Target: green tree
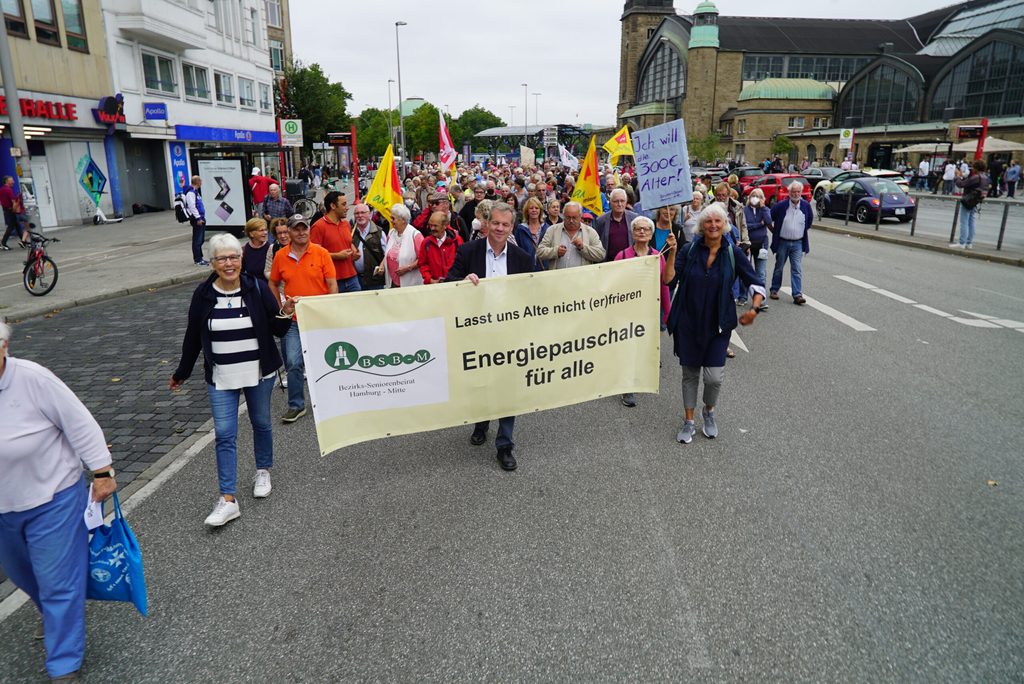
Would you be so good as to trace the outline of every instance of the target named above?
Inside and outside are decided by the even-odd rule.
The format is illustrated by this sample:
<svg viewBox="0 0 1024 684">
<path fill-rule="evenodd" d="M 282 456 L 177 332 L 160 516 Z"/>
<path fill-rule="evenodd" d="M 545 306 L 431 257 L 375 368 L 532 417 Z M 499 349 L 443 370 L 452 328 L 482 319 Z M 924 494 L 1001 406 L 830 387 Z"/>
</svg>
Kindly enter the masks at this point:
<svg viewBox="0 0 1024 684">
<path fill-rule="evenodd" d="M 368 108 L 358 115 L 355 121 L 357 133 L 357 140 L 358 154 L 361 160 L 366 160 L 372 157 L 379 157 L 384 154 L 389 143 L 388 111 L 374 108 Z M 393 120 L 397 126 L 397 115 L 392 111 Z"/>
<path fill-rule="evenodd" d="M 439 131 L 439 125 L 438 108 L 426 101 L 412 115 L 405 117 L 405 139 L 409 157 L 414 158 L 417 154 L 438 151 Z"/>
<path fill-rule="evenodd" d="M 461 149 L 462 144 L 466 142 L 472 143 L 473 136 L 482 130 L 507 125 L 504 121 L 492 112 L 477 104 L 466 110 L 451 124 L 449 128 L 455 148 Z"/>
<path fill-rule="evenodd" d="M 701 162 L 712 163 L 719 159 L 724 158 L 726 150 L 720 144 L 721 138 L 720 134 L 713 132 L 705 136 L 700 137 L 690 136 L 687 140 L 687 145 L 690 156 Z"/>
<path fill-rule="evenodd" d="M 275 93 L 279 116 L 283 118 L 302 118 L 306 157 L 313 142 L 326 141 L 328 133 L 347 130 L 351 125 L 351 118 L 347 112 L 347 101 L 353 97 L 339 82 L 331 82 L 318 64 L 306 65 L 297 60 L 285 67 L 282 88 Z"/>
<path fill-rule="evenodd" d="M 773 141 L 771 150 L 773 154 L 777 154 L 781 157 L 786 156 L 793 150 L 795 146 L 791 139 L 784 135 L 778 135 Z"/>
</svg>

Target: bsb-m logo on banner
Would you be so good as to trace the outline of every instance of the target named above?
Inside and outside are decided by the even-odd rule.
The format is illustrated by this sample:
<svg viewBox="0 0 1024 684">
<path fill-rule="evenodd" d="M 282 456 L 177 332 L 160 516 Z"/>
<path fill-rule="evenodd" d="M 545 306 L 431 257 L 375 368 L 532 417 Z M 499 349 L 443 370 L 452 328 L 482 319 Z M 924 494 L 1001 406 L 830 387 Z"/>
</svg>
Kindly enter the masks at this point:
<svg viewBox="0 0 1024 684">
<path fill-rule="evenodd" d="M 332 401 L 316 403 L 313 408 L 317 422 L 356 412 L 400 408 L 448 402 L 449 396 L 447 352 L 444 321 L 441 317 L 428 319 L 349 328 L 345 329 L 343 338 L 338 338 L 331 329 L 312 331 L 306 335 L 306 347 L 310 349 L 324 349 L 323 355 L 310 354 L 307 358 L 307 374 L 315 395 L 334 396 Z"/>
</svg>

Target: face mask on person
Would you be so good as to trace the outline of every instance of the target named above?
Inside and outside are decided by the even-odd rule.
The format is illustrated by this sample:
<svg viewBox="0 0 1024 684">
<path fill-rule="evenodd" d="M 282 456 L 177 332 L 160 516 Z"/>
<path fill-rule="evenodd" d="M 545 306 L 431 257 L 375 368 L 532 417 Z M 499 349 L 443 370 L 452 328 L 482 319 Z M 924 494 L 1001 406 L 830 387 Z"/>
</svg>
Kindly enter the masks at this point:
<svg viewBox="0 0 1024 684">
<path fill-rule="evenodd" d="M 761 200 L 757 197 L 752 197 L 750 200 L 750 204 L 755 207 L 760 205 Z"/>
</svg>

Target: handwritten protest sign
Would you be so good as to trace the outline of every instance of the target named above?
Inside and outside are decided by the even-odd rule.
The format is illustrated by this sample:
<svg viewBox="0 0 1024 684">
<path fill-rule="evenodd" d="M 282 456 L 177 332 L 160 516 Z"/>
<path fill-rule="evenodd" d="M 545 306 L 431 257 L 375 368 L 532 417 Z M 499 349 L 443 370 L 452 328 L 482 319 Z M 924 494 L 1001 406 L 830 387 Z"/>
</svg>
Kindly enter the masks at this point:
<svg viewBox="0 0 1024 684">
<path fill-rule="evenodd" d="M 650 128 L 637 131 L 631 135 L 635 156 L 640 195 L 645 210 L 692 201 L 692 189 L 684 124 L 682 118 Z"/>
</svg>

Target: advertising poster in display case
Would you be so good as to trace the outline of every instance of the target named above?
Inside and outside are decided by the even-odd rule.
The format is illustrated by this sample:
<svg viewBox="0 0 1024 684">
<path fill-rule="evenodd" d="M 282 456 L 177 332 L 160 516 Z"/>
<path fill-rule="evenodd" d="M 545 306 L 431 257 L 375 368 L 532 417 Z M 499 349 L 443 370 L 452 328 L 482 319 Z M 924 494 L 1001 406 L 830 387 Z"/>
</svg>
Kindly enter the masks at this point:
<svg viewBox="0 0 1024 684">
<path fill-rule="evenodd" d="M 205 207 L 207 228 L 228 228 L 235 236 L 240 235 L 247 220 L 247 211 L 246 186 L 242 159 L 230 158 L 224 159 L 197 160 L 198 175 L 202 178 L 202 196 Z"/>
</svg>

